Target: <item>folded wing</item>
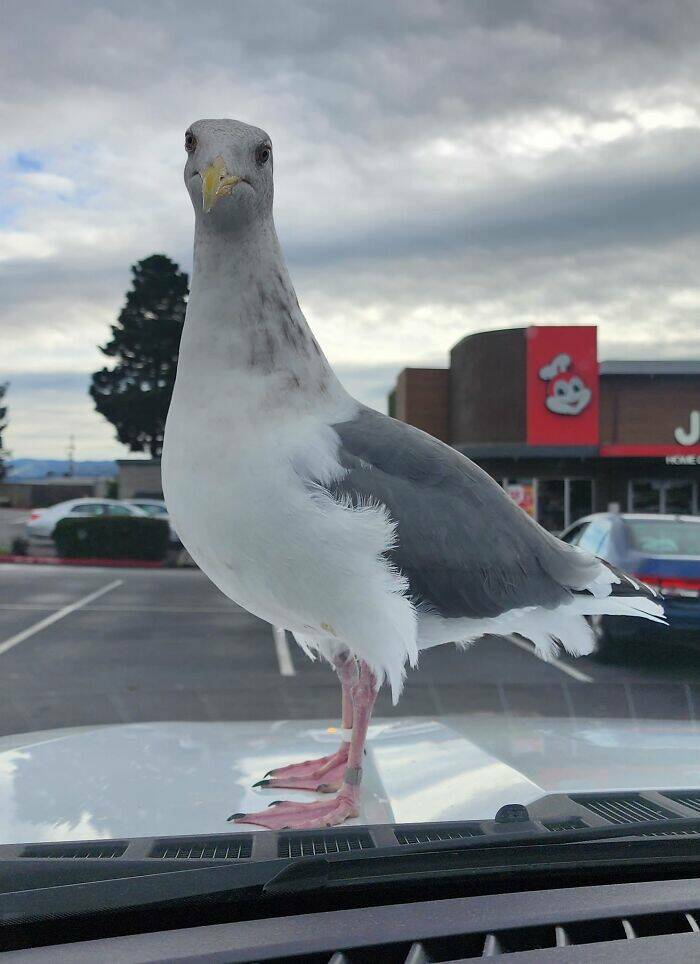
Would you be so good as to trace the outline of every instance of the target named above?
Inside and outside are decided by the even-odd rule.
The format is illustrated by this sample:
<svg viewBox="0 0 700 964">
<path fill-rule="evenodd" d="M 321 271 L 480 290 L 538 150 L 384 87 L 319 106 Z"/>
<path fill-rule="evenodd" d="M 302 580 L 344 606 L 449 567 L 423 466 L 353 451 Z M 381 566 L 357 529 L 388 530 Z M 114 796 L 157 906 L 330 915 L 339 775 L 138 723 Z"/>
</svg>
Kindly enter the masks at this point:
<svg viewBox="0 0 700 964">
<path fill-rule="evenodd" d="M 618 580 L 599 560 L 556 539 L 531 520 L 485 472 L 454 449 L 414 427 L 363 407 L 356 418 L 333 426 L 339 438 L 339 459 L 347 474 L 329 487 L 333 495 L 359 505 L 371 501 L 386 506 L 397 527 L 397 542 L 388 554 L 392 563 L 409 579 L 411 596 L 418 605 L 445 617 L 492 617 L 511 609 L 529 606 L 555 607 L 582 590 L 610 592 L 610 582 Z"/>
</svg>

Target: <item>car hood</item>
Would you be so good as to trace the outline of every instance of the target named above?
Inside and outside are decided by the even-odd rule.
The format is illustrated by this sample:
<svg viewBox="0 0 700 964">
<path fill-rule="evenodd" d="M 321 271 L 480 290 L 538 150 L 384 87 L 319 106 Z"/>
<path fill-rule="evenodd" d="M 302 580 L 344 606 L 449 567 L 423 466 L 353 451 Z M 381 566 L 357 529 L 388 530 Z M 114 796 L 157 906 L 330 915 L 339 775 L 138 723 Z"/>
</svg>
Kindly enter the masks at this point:
<svg viewBox="0 0 700 964">
<path fill-rule="evenodd" d="M 0 738 L 0 843 L 6 843 L 230 832 L 226 817 L 233 812 L 260 809 L 279 797 L 316 800 L 315 794 L 251 787 L 276 765 L 330 753 L 338 746 L 338 730 L 318 722 L 171 722 L 73 728 Z M 499 807 L 508 803 L 529 804 L 551 793 L 700 788 L 700 733 L 689 723 L 487 716 L 483 715 L 377 721 L 371 728 L 364 769 L 364 793 L 360 817 L 352 823 L 422 822 L 492 818 Z"/>
</svg>

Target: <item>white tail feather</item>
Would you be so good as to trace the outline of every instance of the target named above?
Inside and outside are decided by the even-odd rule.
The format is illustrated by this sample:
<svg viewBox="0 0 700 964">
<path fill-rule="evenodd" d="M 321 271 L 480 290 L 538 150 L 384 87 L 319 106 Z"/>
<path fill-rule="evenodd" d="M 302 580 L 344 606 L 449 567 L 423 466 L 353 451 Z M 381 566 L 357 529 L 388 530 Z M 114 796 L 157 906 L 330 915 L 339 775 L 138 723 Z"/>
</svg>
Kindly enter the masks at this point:
<svg viewBox="0 0 700 964">
<path fill-rule="evenodd" d="M 579 597 L 575 600 L 576 610 L 583 615 L 615 615 L 634 616 L 648 619 L 658 623 L 666 624 L 666 619 L 662 605 L 652 599 L 641 596 L 610 596 L 603 598 Z"/>
<path fill-rule="evenodd" d="M 632 616 L 644 618 L 660 624 L 666 624 L 663 608 L 660 604 L 644 596 L 610 596 L 604 597 L 578 596 L 564 605 L 551 610 L 537 608 L 521 614 L 520 624 L 514 631 L 532 641 L 540 658 L 547 661 L 557 654 L 557 643 L 561 644 L 566 652 L 574 656 L 589 654 L 595 649 L 594 635 L 584 616 L 599 615 Z"/>
</svg>

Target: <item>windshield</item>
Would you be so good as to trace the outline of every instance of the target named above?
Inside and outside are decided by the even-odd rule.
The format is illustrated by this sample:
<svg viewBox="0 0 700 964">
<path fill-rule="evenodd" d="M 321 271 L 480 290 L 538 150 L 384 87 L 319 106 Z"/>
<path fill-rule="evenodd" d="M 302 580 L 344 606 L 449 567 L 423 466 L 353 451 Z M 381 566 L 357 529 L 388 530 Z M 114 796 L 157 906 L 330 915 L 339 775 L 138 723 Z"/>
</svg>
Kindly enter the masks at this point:
<svg viewBox="0 0 700 964">
<path fill-rule="evenodd" d="M 367 848 L 362 827 L 402 825 L 407 847 L 442 824 L 494 819 L 500 808 L 519 804 L 544 824 L 592 827 L 641 812 L 662 818 L 696 811 L 668 794 L 700 794 L 700 331 L 698 160 L 700 100 L 697 18 L 666 4 L 357 3 L 142 3 L 5 4 L 0 277 L 0 845 L 60 842 L 183 837 L 353 831 L 341 846 Z"/>
<path fill-rule="evenodd" d="M 627 525 L 633 547 L 641 552 L 658 555 L 674 555 L 700 558 L 700 524 L 685 520 L 628 520 Z"/>
</svg>

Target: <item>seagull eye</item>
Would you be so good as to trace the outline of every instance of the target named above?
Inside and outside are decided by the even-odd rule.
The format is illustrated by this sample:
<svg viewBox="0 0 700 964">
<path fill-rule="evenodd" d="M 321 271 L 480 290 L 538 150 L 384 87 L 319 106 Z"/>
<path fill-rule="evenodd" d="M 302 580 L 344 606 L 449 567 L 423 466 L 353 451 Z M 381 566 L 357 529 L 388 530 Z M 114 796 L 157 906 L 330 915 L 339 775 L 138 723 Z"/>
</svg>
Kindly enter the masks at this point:
<svg viewBox="0 0 700 964">
<path fill-rule="evenodd" d="M 267 144 L 261 144 L 256 150 L 256 162 L 259 166 L 263 166 L 269 159 L 271 155 L 271 147 Z"/>
<path fill-rule="evenodd" d="M 185 135 L 185 150 L 189 153 L 193 153 L 197 146 L 197 140 L 195 136 L 191 131 L 187 131 Z"/>
</svg>

